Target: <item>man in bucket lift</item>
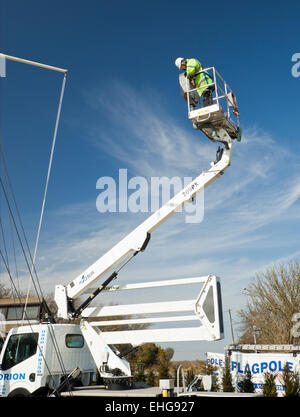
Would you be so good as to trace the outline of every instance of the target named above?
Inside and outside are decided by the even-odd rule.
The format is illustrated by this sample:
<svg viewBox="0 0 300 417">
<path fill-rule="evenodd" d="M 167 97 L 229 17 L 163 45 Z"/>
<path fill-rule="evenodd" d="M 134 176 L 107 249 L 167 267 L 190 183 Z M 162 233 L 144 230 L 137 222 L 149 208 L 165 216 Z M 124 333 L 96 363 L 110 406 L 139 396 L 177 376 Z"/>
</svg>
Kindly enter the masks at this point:
<svg viewBox="0 0 300 417">
<path fill-rule="evenodd" d="M 175 61 L 176 67 L 182 70 L 186 70 L 186 76 L 190 81 L 193 88 L 197 88 L 197 92 L 199 97 L 203 97 L 203 107 L 209 106 L 213 104 L 212 93 L 215 87 L 212 85 L 208 87 L 206 86 L 213 83 L 212 79 L 207 72 L 202 72 L 201 74 L 197 74 L 202 70 L 202 66 L 200 62 L 195 58 L 187 59 L 179 57 Z"/>
</svg>

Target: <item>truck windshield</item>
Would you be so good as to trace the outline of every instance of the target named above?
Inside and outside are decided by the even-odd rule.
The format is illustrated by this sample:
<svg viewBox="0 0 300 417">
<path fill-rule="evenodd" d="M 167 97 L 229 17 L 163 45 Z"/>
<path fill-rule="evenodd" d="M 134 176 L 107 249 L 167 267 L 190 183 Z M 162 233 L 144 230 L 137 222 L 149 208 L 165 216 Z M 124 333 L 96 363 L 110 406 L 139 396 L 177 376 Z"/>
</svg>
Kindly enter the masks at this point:
<svg viewBox="0 0 300 417">
<path fill-rule="evenodd" d="M 1 365 L 2 370 L 6 370 L 11 368 L 21 362 L 25 360 L 35 354 L 37 349 L 38 333 L 25 333 L 23 334 L 19 334 L 11 335 L 5 350 L 3 357 L 2 366 Z"/>
</svg>

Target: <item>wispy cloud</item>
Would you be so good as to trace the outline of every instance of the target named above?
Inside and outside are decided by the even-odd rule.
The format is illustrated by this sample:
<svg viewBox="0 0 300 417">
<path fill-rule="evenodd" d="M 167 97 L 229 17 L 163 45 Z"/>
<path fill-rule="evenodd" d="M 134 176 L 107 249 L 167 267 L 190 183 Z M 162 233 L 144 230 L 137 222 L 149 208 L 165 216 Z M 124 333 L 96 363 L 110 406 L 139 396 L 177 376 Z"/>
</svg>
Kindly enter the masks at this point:
<svg viewBox="0 0 300 417">
<path fill-rule="evenodd" d="M 90 137 L 94 144 L 110 154 L 114 158 L 118 159 L 124 164 L 140 174 L 145 176 L 178 174 L 178 172 L 188 175 L 197 167 L 205 167 L 204 163 L 214 158 L 215 148 L 208 142 L 202 141 L 196 136 L 181 127 L 168 113 L 166 109 L 153 98 L 153 92 L 148 92 L 144 98 L 131 89 L 127 88 L 122 85 L 116 85 L 115 89 L 104 96 L 118 96 L 117 102 L 104 102 L 102 96 L 88 96 L 87 101 L 97 110 L 105 108 L 113 124 L 113 128 L 103 132 L 97 125 L 88 130 Z"/>
</svg>

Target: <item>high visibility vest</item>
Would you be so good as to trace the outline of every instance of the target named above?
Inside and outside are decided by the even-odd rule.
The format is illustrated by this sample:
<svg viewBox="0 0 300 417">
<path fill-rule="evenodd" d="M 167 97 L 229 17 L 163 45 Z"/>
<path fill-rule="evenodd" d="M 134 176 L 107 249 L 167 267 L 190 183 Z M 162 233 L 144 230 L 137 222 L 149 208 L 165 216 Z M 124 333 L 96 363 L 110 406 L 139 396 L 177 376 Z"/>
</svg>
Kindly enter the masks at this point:
<svg viewBox="0 0 300 417">
<path fill-rule="evenodd" d="M 194 78 L 195 86 L 200 97 L 202 95 L 203 91 L 207 88 L 206 86 L 213 83 L 212 79 L 207 72 L 203 72 Z M 191 58 L 193 59 L 188 59 L 186 60 L 186 64 L 187 70 L 186 68 L 187 77 L 189 78 L 193 76 L 196 73 L 200 72 L 202 69 L 202 67 L 200 63 L 197 59 Z"/>
</svg>

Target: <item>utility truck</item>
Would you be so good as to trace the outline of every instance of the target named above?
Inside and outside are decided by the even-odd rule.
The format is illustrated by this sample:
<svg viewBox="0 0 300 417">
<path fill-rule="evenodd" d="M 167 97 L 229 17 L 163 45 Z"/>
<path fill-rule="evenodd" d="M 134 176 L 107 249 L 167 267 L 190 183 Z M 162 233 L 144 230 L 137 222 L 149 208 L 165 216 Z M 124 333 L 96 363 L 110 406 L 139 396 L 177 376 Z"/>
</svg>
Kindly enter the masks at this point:
<svg viewBox="0 0 300 417">
<path fill-rule="evenodd" d="M 177 211 L 218 178 L 230 165 L 234 140 L 240 140 L 239 128 L 221 108 L 220 101 L 222 97 L 229 107 L 232 96 L 228 92 L 226 82 L 222 96 L 218 95 L 219 88 L 214 70 L 213 77 L 215 85 L 215 104 L 204 109 L 204 113 L 193 115 L 189 112 L 190 118 L 212 141 L 221 143 L 222 151 L 218 150 L 216 159 L 208 170 L 203 172 L 129 234 L 67 285 L 58 284 L 55 288 L 55 301 L 58 309 L 56 318 L 49 316 L 48 322 L 11 329 L 7 337 L 0 356 L 0 396 L 20 396 L 50 393 L 58 395 L 63 383 L 68 390 L 75 379 L 84 385 L 89 385 L 97 369 L 107 386 L 119 384 L 130 386 L 131 371 L 129 363 L 126 359 L 126 352 L 121 353 L 114 345 L 131 344 L 133 349 L 146 342 L 202 341 L 215 341 L 224 337 L 220 283 L 220 279 L 214 275 L 131 284 L 120 286 L 111 284 L 117 277 L 119 273 L 136 255 L 145 251 L 153 232 Z M 99 293 L 107 294 L 112 292 L 134 291 L 173 286 L 200 285 L 201 289 L 192 300 L 174 300 L 95 307 L 89 305 Z M 128 324 L 178 323 L 169 328 L 150 328 L 128 330 Z M 126 326 L 125 330 L 105 331 L 111 325 Z M 92 293 L 76 308 L 76 303 L 88 291 Z M 95 290 L 91 287 L 101 279 L 105 279 Z M 194 322 L 197 326 L 187 327 L 186 322 Z M 193 93 L 186 89 L 187 97 Z M 73 324 L 80 318 L 80 324 Z M 136 299 L 141 300 L 137 294 Z M 69 323 L 56 323 L 62 321 Z"/>
</svg>

